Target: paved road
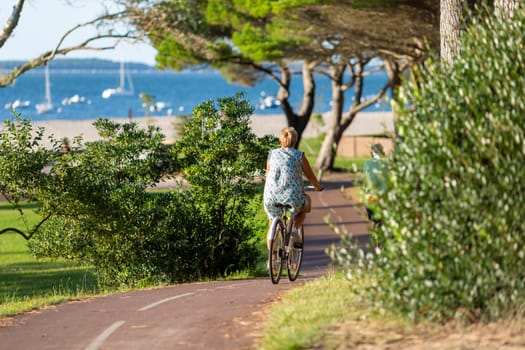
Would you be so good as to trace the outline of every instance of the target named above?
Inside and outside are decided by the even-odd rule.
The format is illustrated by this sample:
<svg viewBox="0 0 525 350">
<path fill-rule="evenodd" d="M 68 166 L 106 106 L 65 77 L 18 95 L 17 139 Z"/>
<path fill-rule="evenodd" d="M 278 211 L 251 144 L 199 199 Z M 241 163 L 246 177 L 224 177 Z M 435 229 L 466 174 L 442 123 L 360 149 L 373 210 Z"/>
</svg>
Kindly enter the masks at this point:
<svg viewBox="0 0 525 350">
<path fill-rule="evenodd" d="M 367 237 L 367 224 L 363 216 L 341 193 L 341 186 L 350 186 L 343 175 L 338 175 L 324 181 L 325 191 L 312 193 L 313 209 L 305 224 L 305 253 L 301 276 L 293 284 L 284 277 L 279 285 L 273 285 L 267 278 L 188 284 L 104 296 L 66 303 L 5 319 L 0 321 L 0 349 L 40 349 L 84 349 L 88 350 L 107 349 L 251 349 L 260 335 L 266 305 L 277 300 L 283 291 L 321 276 L 329 270 L 330 261 L 324 252 L 337 238 L 325 222 L 325 217 L 330 214 L 331 221 L 359 237 Z"/>
</svg>

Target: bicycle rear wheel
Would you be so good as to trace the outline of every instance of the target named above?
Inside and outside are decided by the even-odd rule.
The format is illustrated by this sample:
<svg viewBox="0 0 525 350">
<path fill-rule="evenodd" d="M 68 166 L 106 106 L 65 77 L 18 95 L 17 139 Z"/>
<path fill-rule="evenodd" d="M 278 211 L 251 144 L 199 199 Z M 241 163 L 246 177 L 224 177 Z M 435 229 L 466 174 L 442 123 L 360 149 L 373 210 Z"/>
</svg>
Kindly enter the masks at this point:
<svg viewBox="0 0 525 350">
<path fill-rule="evenodd" d="M 277 284 L 280 279 L 283 267 L 284 260 L 283 259 L 285 255 L 284 248 L 284 237 L 285 229 L 283 224 L 281 220 L 275 220 L 272 226 L 273 237 L 270 241 L 270 247 L 268 260 L 269 264 L 268 268 L 270 278 L 273 284 Z"/>
<path fill-rule="evenodd" d="M 288 256 L 287 263 L 287 267 L 288 277 L 290 281 L 295 281 L 298 276 L 302 262 L 304 247 L 304 230 L 302 226 L 298 231 L 298 233 L 301 238 L 301 242 L 303 243 L 301 248 L 297 248 L 292 246 Z"/>
</svg>

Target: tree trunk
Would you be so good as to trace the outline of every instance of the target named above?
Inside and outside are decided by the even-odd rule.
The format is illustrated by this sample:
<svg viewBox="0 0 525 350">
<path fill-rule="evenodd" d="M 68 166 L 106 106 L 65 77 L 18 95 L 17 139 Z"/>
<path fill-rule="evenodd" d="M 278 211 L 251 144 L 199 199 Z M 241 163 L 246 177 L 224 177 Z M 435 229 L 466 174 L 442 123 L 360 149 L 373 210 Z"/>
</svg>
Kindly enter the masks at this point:
<svg viewBox="0 0 525 350">
<path fill-rule="evenodd" d="M 279 85 L 279 89 L 277 94 L 277 98 L 281 104 L 281 108 L 285 115 L 288 122 L 291 118 L 293 119 L 294 112 L 289 102 L 290 89 L 291 79 L 291 73 L 288 66 L 284 65 L 280 66 L 281 73 L 281 77 L 278 81 Z"/>
<path fill-rule="evenodd" d="M 391 83 L 391 87 L 392 97 L 394 101 L 398 101 L 399 90 L 402 84 L 402 75 L 404 74 L 406 80 L 411 73 L 412 62 L 405 62 L 402 64 L 398 61 L 386 57 L 385 62 L 385 67 L 386 71 Z M 394 147 L 395 148 L 400 136 L 398 132 L 397 125 L 398 116 L 396 110 L 397 109 L 392 105 L 392 115 L 394 122 L 394 133 L 393 137 Z"/>
<path fill-rule="evenodd" d="M 459 37 L 461 29 L 462 0 L 440 0 L 440 41 L 441 59 L 445 62 L 452 63 L 454 59 L 459 53 Z"/>
<path fill-rule="evenodd" d="M 317 63 L 313 62 L 304 62 L 302 68 L 303 90 L 304 90 L 301 108 L 297 114 L 295 112 L 289 101 L 290 86 L 291 80 L 291 73 L 288 67 L 284 66 L 281 67 L 282 74 L 280 86 L 277 97 L 281 103 L 281 107 L 287 120 L 287 125 L 295 128 L 298 135 L 297 147 L 302 139 L 302 135 L 310 119 L 314 107 L 315 97 L 315 83 L 313 73 L 313 69 Z"/>
<path fill-rule="evenodd" d="M 322 171 L 332 169 L 334 164 L 337 146 L 341 138 L 342 132 L 340 129 L 340 124 L 342 119 L 344 104 L 344 98 L 343 75 L 345 71 L 346 65 L 336 65 L 331 67 L 332 107 L 329 128 L 321 146 L 319 154 L 316 163 L 316 167 Z"/>
<path fill-rule="evenodd" d="M 356 61 L 354 64 L 348 63 L 351 67 L 352 78 L 349 84 L 343 85 L 343 76 L 346 66 L 334 66 L 332 70 L 332 107 L 330 127 L 324 140 L 315 165 L 322 171 L 329 170 L 333 170 L 338 146 L 345 130 L 351 125 L 357 114 L 366 108 L 374 104 L 384 96 L 391 84 L 390 79 L 375 96 L 363 102 L 363 95 L 364 79 L 366 74 L 365 67 L 371 60 L 371 58 L 355 57 Z M 354 88 L 354 99 L 347 114 L 343 114 L 344 102 L 344 92 L 353 86 Z"/>
<path fill-rule="evenodd" d="M 520 0 L 494 0 L 495 15 L 499 18 L 512 18 L 514 10 L 518 8 Z"/>
</svg>

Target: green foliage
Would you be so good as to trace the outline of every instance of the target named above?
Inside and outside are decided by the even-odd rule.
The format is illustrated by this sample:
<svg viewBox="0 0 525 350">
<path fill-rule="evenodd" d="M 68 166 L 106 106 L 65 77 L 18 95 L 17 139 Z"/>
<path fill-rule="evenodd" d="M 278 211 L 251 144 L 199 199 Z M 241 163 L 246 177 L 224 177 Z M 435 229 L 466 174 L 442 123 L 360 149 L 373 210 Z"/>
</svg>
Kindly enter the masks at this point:
<svg viewBox="0 0 525 350">
<path fill-rule="evenodd" d="M 219 23 L 224 21 L 237 23 L 244 17 L 250 16 L 254 18 L 263 18 L 270 17 L 274 15 L 283 14 L 288 10 L 298 7 L 307 5 L 327 3 L 331 0 L 255 0 L 239 0 L 233 1 L 213 0 L 209 0 L 206 13 L 206 16 L 210 21 Z"/>
<path fill-rule="evenodd" d="M 212 100 L 201 104 L 193 111 L 193 116 L 186 125 L 184 135 L 174 146 L 171 151 L 175 166 L 181 170 L 184 178 L 191 185 L 190 190 L 201 211 L 201 215 L 212 223 L 209 231 L 203 233 L 213 249 L 213 256 L 219 256 L 223 261 L 229 255 L 237 255 L 242 264 L 230 267 L 236 269 L 249 263 L 253 266 L 257 255 L 252 240 L 257 230 L 251 220 L 255 208 L 249 206 L 250 200 L 259 189 L 254 180 L 262 175 L 268 150 L 275 146 L 276 139 L 268 137 L 258 138 L 252 133 L 249 123 L 253 108 L 240 94 L 234 97 L 218 99 L 218 110 Z"/>
<path fill-rule="evenodd" d="M 207 101 L 196 107 L 191 118 L 186 125 L 184 134 L 181 140 L 177 141 L 171 152 L 177 167 L 182 170 L 185 179 L 195 188 L 201 189 L 215 198 L 224 194 L 224 198 L 233 198 L 247 194 L 247 190 L 253 187 L 252 181 L 254 177 L 260 175 L 261 169 L 264 169 L 267 153 L 271 147 L 275 145 L 275 138 L 266 137 L 258 138 L 252 132 L 249 124 L 253 106 L 240 94 L 234 97 L 218 99 L 219 111 L 212 101 Z M 236 193 L 231 192 L 234 188 Z"/>
<path fill-rule="evenodd" d="M 147 187 L 154 186 L 172 164 L 162 143 L 164 137 L 155 129 L 141 130 L 134 124 L 119 124 L 104 120 L 97 121 L 95 125 L 104 140 L 87 144 L 83 152 L 63 154 L 57 159 L 49 172 L 52 182 L 42 198 L 42 212 L 51 211 L 54 215 L 47 221 L 36 239 L 31 240 L 30 247 L 37 256 L 60 257 L 82 261 L 94 265 L 102 283 L 106 285 L 116 284 L 137 285 L 152 283 L 195 280 L 206 277 L 215 277 L 255 265 L 257 252 L 253 238 L 256 231 L 248 224 L 252 208 L 248 205 L 255 188 L 252 180 L 263 168 L 268 147 L 266 139 L 257 139 L 250 130 L 249 119 L 253 109 L 249 103 L 239 98 L 219 99 L 220 111 L 215 110 L 212 101 L 197 107 L 185 126 L 182 138 L 174 144 L 170 152 L 174 157 L 173 163 L 190 185 L 171 192 L 147 192 Z"/>
<path fill-rule="evenodd" d="M 130 284 L 134 281 L 156 275 L 159 271 L 150 255 L 149 245 L 156 240 L 154 234 L 161 230 L 157 223 L 163 214 L 159 207 L 160 199 L 146 192 L 146 187 L 155 185 L 167 169 L 166 153 L 162 144 L 163 137 L 156 128 L 140 129 L 135 123 L 119 124 L 105 119 L 101 119 L 93 123 L 104 140 L 86 144 L 85 149 L 80 152 L 73 152 L 57 155 L 48 173 L 47 186 L 41 188 L 41 216 L 51 215 L 50 219 L 42 226 L 40 232 L 30 242 L 30 248 L 37 256 L 58 258 L 63 257 L 94 265 L 103 282 Z"/>
<path fill-rule="evenodd" d="M 500 21 L 487 16 L 471 27 L 463 39 L 461 54 L 452 65 L 427 62 L 405 86 L 398 102 L 400 115 L 397 126 L 399 133 L 394 156 L 388 163 L 390 181 L 388 191 L 376 194 L 380 197 L 377 212 L 382 216 L 383 226 L 373 231 L 373 239 L 380 245 L 376 259 L 357 259 L 362 267 L 369 266 L 369 273 L 377 273 L 378 286 L 373 290 L 384 306 L 398 308 L 414 318 L 446 319 L 464 314 L 471 318 L 496 318 L 516 312 L 525 301 L 525 227 L 523 223 L 525 203 L 525 119 L 525 99 L 525 57 L 522 48 L 525 43 L 525 16 L 522 10 L 510 21 Z M 339 262 L 347 263 L 353 259 L 350 242 L 338 251 Z"/>
<path fill-rule="evenodd" d="M 271 1 L 267 0 L 225 1 L 212 0 L 201 2 L 179 0 L 181 1 L 164 1 L 155 5 L 151 12 L 163 15 L 156 30 L 148 30 L 152 42 L 158 50 L 157 62 L 160 68 L 173 68 L 178 70 L 207 62 L 220 69 L 222 65 L 237 64 L 246 65 L 251 61 L 262 63 L 283 58 L 285 49 L 295 53 L 299 47 L 310 43 L 312 38 L 304 39 L 304 23 L 291 15 L 291 10 L 305 5 L 323 3 L 318 0 Z M 234 77 L 230 78 L 243 80 L 243 76 Z"/>
<path fill-rule="evenodd" d="M 14 121 L 8 120 L 4 122 L 5 128 L 0 135 L 0 193 L 15 206 L 23 199 L 32 199 L 38 195 L 38 191 L 44 184 L 46 180 L 46 176 L 42 171 L 47 164 L 52 158 L 52 152 L 41 145 L 44 130 L 40 128 L 34 131 L 30 121 L 21 119 L 20 114 L 14 114 Z M 55 145 L 59 142 L 54 141 Z"/>
<path fill-rule="evenodd" d="M 248 57 L 256 61 L 273 60 L 280 58 L 283 54 L 283 45 L 287 40 L 269 40 L 271 37 L 264 31 L 249 24 L 246 24 L 242 29 L 242 30 L 233 34 L 232 39 L 235 45 L 242 48 L 244 54 Z"/>
<path fill-rule="evenodd" d="M 158 53 L 155 59 L 159 69 L 171 68 L 177 71 L 200 64 L 204 61 L 204 58 L 200 56 L 195 52 L 188 50 L 180 43 L 168 37 L 158 41 L 156 45 Z"/>
<path fill-rule="evenodd" d="M 183 0 L 158 1 L 154 6 L 149 7 L 149 18 L 141 19 L 147 22 L 142 24 L 147 32 L 151 41 L 158 51 L 156 58 L 157 65 L 160 70 L 168 68 L 180 70 L 201 64 L 210 63 L 210 54 L 215 53 L 219 56 L 231 54 L 231 50 L 223 52 L 224 48 L 218 41 L 228 36 L 228 28 L 219 20 L 215 25 L 205 19 L 206 10 L 210 5 L 203 1 Z"/>
<path fill-rule="evenodd" d="M 219 111 L 211 100 L 195 108 L 192 118 L 187 123 L 183 137 L 175 144 L 171 151 L 176 168 L 181 169 L 184 179 L 191 185 L 189 189 L 202 217 L 210 223 L 208 230 L 202 233 L 212 249 L 210 257 L 223 261 L 236 261 L 228 258 L 232 254 L 243 264 L 231 266 L 237 269 L 243 265 L 255 263 L 256 253 L 252 240 L 257 228 L 250 224 L 250 219 L 254 214 L 248 211 L 249 199 L 253 197 L 258 188 L 253 180 L 262 175 L 268 150 L 275 146 L 275 138 L 258 138 L 252 133 L 249 124 L 249 118 L 253 111 L 253 107 L 240 95 L 218 100 Z"/>
<path fill-rule="evenodd" d="M 253 1 L 237 1 L 231 4 L 221 1 L 209 1 L 206 13 L 206 19 L 209 23 L 226 25 L 230 27 L 232 42 L 245 57 L 258 62 L 270 61 L 283 58 L 283 50 L 300 47 L 302 41 L 289 35 L 293 28 L 300 27 L 296 32 L 300 32 L 302 26 L 290 20 L 289 16 L 277 16 L 284 15 L 286 10 L 292 8 L 304 5 L 313 1 L 271 1 L 263 0 Z M 261 19 L 264 19 L 264 25 L 261 25 Z"/>
</svg>

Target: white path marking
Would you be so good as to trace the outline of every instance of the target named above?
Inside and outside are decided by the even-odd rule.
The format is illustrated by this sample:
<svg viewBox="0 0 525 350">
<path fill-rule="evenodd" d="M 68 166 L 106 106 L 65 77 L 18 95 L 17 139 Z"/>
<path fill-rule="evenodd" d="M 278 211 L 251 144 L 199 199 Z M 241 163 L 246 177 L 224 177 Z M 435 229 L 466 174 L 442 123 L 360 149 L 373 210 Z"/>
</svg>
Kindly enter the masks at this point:
<svg viewBox="0 0 525 350">
<path fill-rule="evenodd" d="M 145 311 L 155 307 L 166 302 L 176 299 L 192 295 L 196 294 L 194 293 L 186 293 L 184 294 L 183 294 L 167 298 L 160 300 L 154 303 L 148 305 L 138 310 L 139 311 Z"/>
<path fill-rule="evenodd" d="M 113 333 L 121 326 L 126 322 L 124 321 L 118 321 L 114 323 L 98 336 L 86 349 L 87 350 L 97 350 L 109 336 Z"/>
<path fill-rule="evenodd" d="M 218 287 L 215 289 L 232 289 L 236 287 L 244 285 L 245 284 L 234 284 L 230 285 Z"/>
</svg>

